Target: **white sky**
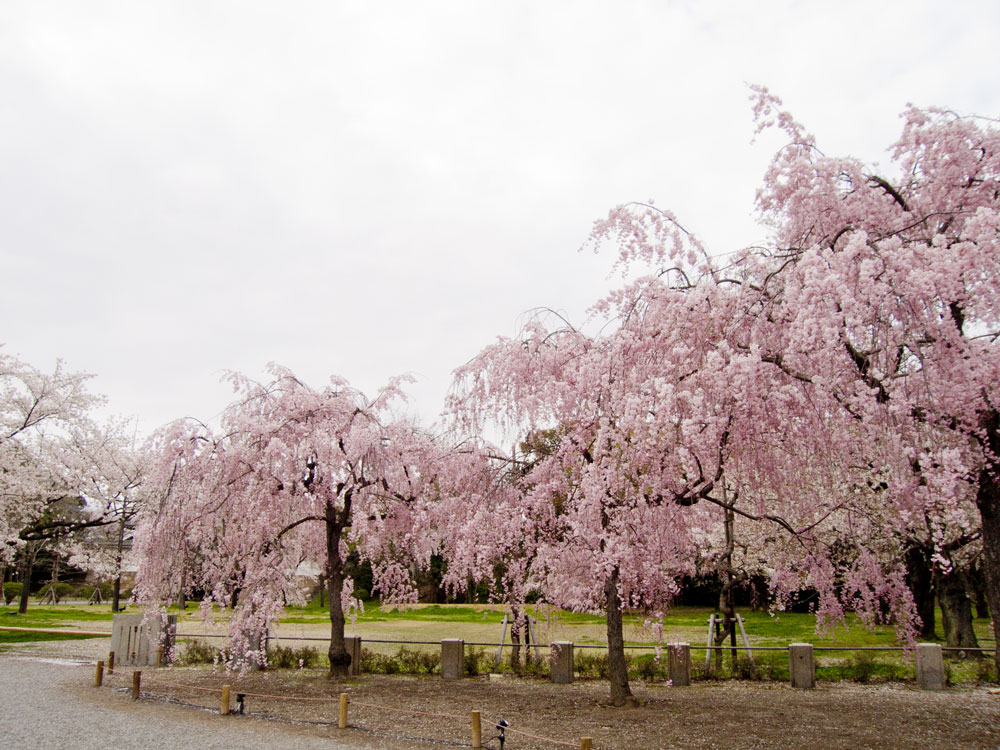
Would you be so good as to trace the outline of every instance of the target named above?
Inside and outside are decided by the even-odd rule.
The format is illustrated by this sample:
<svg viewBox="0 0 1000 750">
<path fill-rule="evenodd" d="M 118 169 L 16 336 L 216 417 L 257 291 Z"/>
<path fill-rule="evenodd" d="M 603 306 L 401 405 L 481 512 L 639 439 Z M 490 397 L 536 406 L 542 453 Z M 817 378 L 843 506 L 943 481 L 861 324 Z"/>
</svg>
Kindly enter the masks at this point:
<svg viewBox="0 0 1000 750">
<path fill-rule="evenodd" d="M 0 339 L 8 352 L 46 369 L 60 356 L 71 369 L 94 372 L 93 390 L 109 395 L 109 412 L 137 416 L 144 431 L 182 415 L 212 418 L 231 398 L 218 377 L 229 368 L 260 376 L 267 361 L 278 361 L 316 386 L 337 372 L 371 395 L 393 374 L 413 373 L 413 409 L 430 423 L 440 410 L 452 371 L 499 335 L 514 335 L 525 311 L 540 306 L 556 307 L 582 323 L 587 307 L 614 284 L 612 257 L 578 253 L 594 222 L 619 202 L 651 199 L 671 209 L 717 253 L 728 252 L 763 238 L 753 221 L 753 196 L 777 140 L 765 137 L 753 145 L 747 82 L 766 84 L 817 137 L 825 151 L 885 161 L 905 103 L 947 106 L 964 113 L 1000 116 L 1000 4 L 991 0 L 823 2 L 425 2 L 134 2 L 7 0 L 0 5 Z"/>
</svg>

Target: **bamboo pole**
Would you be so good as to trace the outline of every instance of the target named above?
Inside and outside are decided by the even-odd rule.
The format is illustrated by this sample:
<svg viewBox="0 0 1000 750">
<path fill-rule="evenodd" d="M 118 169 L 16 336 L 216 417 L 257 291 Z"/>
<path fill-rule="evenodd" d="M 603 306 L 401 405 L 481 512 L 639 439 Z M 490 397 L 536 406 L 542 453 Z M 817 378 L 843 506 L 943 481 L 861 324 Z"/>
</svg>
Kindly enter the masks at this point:
<svg viewBox="0 0 1000 750">
<path fill-rule="evenodd" d="M 482 747 L 481 713 L 477 710 L 472 710 L 471 715 L 472 741 L 471 747 L 475 749 L 483 748 Z"/>
<path fill-rule="evenodd" d="M 222 687 L 220 715 L 225 716 L 230 714 L 230 686 L 225 683 Z"/>
<path fill-rule="evenodd" d="M 347 729 L 348 705 L 348 693 L 340 693 L 338 717 L 338 728 L 343 729 Z"/>
<path fill-rule="evenodd" d="M 94 686 L 97 687 L 101 687 L 103 683 L 104 661 L 98 661 L 96 667 Z"/>
</svg>

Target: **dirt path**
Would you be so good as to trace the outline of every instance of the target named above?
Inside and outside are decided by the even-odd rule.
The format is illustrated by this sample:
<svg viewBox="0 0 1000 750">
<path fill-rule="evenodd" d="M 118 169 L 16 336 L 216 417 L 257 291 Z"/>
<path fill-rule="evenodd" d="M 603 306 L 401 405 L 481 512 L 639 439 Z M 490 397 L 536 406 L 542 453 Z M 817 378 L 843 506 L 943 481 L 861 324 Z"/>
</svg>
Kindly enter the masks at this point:
<svg viewBox="0 0 1000 750">
<path fill-rule="evenodd" d="M 607 686 L 599 681 L 560 686 L 537 680 L 475 678 L 446 683 L 439 677 L 365 676 L 344 684 L 331 683 L 320 671 L 278 671 L 252 674 L 242 679 L 206 668 L 143 669 L 143 700 L 136 704 L 128 698 L 131 670 L 118 670 L 102 689 L 91 688 L 92 667 L 79 667 L 74 682 L 74 698 L 128 713 L 141 709 L 144 716 L 174 716 L 213 728 L 220 722 L 233 727 L 270 727 L 267 732 L 292 731 L 303 736 L 325 738 L 347 748 L 419 750 L 448 745 L 469 746 L 471 710 L 481 710 L 485 738 L 494 737 L 493 723 L 501 716 L 511 723 L 505 750 L 541 750 L 561 747 L 516 733 L 525 732 L 578 746 L 580 736 L 591 736 L 598 750 L 617 748 L 725 748 L 729 750 L 757 748 L 995 748 L 1000 746 L 1000 697 L 983 688 L 954 688 L 941 692 L 928 692 L 901 685 L 862 686 L 851 683 L 823 683 L 814 691 L 795 691 L 782 684 L 746 682 L 697 683 L 689 688 L 633 685 L 641 705 L 623 709 L 606 706 Z M 0 672 L 6 673 L 8 659 L 22 656 L 92 659 L 104 656 L 108 642 L 102 640 L 25 644 L 0 656 Z M 218 717 L 218 691 L 224 682 L 232 682 L 234 701 L 237 692 L 326 700 L 303 702 L 250 695 L 244 700 L 248 714 L 225 719 Z M 336 700 L 341 690 L 350 694 L 349 731 L 336 729 Z M 495 740 L 485 746 L 498 748 Z"/>
<path fill-rule="evenodd" d="M 289 671 L 250 675 L 240 680 L 207 669 L 174 669 L 157 670 L 143 679 L 150 700 L 173 700 L 214 709 L 218 704 L 217 690 L 225 680 L 233 683 L 233 694 L 244 692 L 248 716 L 267 716 L 312 727 L 311 732 L 337 739 L 353 747 L 429 748 L 441 743 L 469 745 L 471 710 L 481 711 L 486 737 L 493 737 L 492 724 L 502 716 L 510 723 L 506 748 L 520 750 L 560 747 L 525 735 L 535 735 L 579 747 L 580 736 L 592 736 L 595 748 L 855 748 L 967 748 L 1000 746 L 1000 697 L 981 689 L 931 693 L 901 686 L 824 685 L 813 691 L 797 691 L 782 685 L 741 682 L 707 683 L 687 688 L 637 687 L 638 707 L 616 708 L 606 705 L 607 687 L 598 681 L 562 686 L 535 680 L 475 678 L 449 683 L 437 678 L 366 676 L 346 684 L 332 684 L 322 673 Z M 350 731 L 336 730 L 336 697 L 342 690 L 350 695 Z M 300 702 L 259 696 L 326 698 L 326 702 Z M 125 687 L 128 674 L 118 678 Z"/>
</svg>

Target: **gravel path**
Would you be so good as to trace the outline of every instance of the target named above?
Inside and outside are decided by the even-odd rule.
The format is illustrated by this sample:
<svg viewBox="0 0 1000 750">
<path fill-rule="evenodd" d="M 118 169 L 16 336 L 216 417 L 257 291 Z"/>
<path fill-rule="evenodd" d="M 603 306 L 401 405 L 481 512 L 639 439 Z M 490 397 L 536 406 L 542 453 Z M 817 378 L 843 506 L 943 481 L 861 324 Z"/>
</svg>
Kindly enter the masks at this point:
<svg viewBox="0 0 1000 750">
<path fill-rule="evenodd" d="M 207 713 L 161 704 L 133 703 L 106 692 L 100 697 L 84 694 L 93 675 L 93 664 L 5 653 L 0 655 L 0 748 L 71 748 L 75 750 L 176 750 L 194 745 L 203 750 L 267 747 L 271 750 L 334 750 L 345 747 L 333 740 L 314 736 L 287 725 L 249 719 L 226 721 Z"/>
</svg>

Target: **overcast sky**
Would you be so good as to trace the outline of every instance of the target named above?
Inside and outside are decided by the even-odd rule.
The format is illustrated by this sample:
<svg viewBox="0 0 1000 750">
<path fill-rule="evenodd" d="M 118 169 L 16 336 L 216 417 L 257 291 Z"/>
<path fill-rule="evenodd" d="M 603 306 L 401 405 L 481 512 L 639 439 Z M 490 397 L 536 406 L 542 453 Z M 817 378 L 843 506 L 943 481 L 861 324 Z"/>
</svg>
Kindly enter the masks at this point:
<svg viewBox="0 0 1000 750">
<path fill-rule="evenodd" d="M 93 390 L 108 395 L 110 413 L 136 415 L 143 431 L 180 416 L 214 417 L 232 396 L 218 378 L 229 368 L 260 377 L 267 362 L 280 362 L 317 387 L 336 372 L 371 395 L 393 374 L 412 373 L 413 409 L 428 423 L 436 419 L 453 371 L 499 335 L 515 335 L 526 310 L 546 305 L 583 322 L 586 308 L 615 283 L 611 257 L 578 252 L 594 222 L 618 203 L 650 199 L 673 210 L 716 253 L 729 252 L 764 238 L 753 217 L 754 192 L 778 140 L 766 137 L 753 144 L 747 82 L 767 85 L 817 137 L 825 152 L 885 162 L 906 102 L 1000 116 L 1000 4 L 992 1 L 821 2 L 474 2 L 183 2 L 5 1 L 0 6 L 0 341 L 8 352 L 46 369 L 60 356 L 70 369 L 94 372 Z"/>
</svg>

